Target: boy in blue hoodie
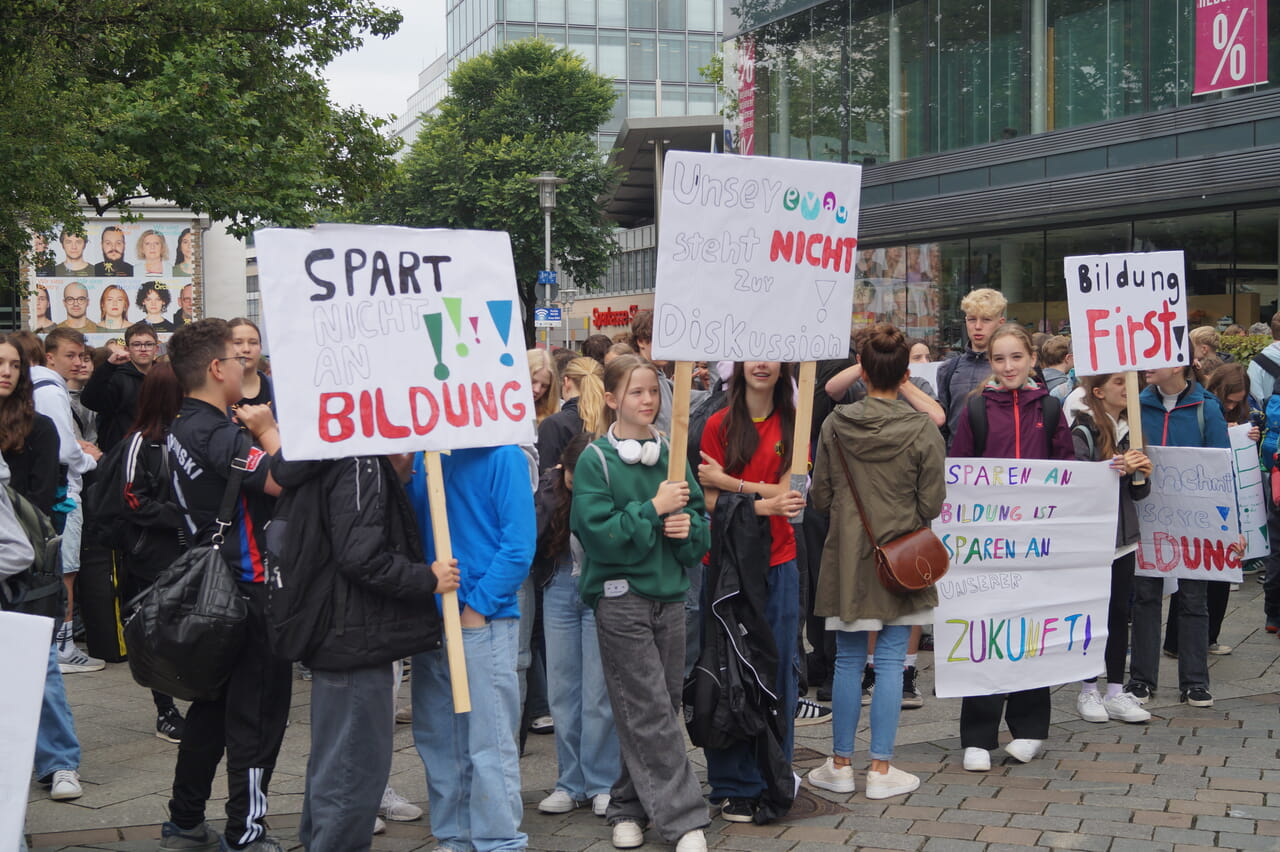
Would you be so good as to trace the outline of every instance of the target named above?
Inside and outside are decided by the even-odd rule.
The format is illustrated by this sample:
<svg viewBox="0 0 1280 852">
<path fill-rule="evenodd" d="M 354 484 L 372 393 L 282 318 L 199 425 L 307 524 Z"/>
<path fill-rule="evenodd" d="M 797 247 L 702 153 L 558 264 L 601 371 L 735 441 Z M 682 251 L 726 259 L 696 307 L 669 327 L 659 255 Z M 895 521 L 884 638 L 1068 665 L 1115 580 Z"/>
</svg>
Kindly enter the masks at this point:
<svg viewBox="0 0 1280 852">
<path fill-rule="evenodd" d="M 1147 386 L 1140 395 L 1143 438 L 1147 446 L 1231 447 L 1221 403 L 1194 381 L 1190 367 L 1169 367 L 1147 371 Z M 1179 578 L 1177 599 L 1170 605 L 1177 608 L 1178 654 L 1180 701 L 1195 707 L 1213 706 L 1207 664 L 1208 644 L 1207 581 Z M 1125 690 L 1142 705 L 1149 700 L 1157 685 L 1159 667 L 1162 577 L 1135 576 L 1130 680 Z"/>
<path fill-rule="evenodd" d="M 516 732 L 521 710 L 516 670 L 519 610 L 516 595 L 530 568 L 536 544 L 536 520 L 527 462 L 518 446 L 463 449 L 441 456 L 451 544 L 461 577 L 457 593 L 472 706 L 471 713 L 454 714 L 446 649 L 414 655 L 412 686 L 414 740 L 427 772 L 432 832 L 443 850 L 484 852 L 527 849 L 527 835 L 521 832 L 522 805 Z M 414 467 L 408 487 L 429 560 L 435 559 L 424 463 Z"/>
</svg>

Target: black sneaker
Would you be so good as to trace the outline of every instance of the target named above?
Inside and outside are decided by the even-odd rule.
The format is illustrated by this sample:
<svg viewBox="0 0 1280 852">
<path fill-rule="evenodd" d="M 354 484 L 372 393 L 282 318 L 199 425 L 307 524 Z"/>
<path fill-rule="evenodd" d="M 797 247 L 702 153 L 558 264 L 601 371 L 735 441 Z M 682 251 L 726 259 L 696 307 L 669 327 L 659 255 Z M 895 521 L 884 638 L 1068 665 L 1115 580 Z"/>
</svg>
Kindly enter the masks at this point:
<svg viewBox="0 0 1280 852">
<path fill-rule="evenodd" d="M 1139 705 L 1145 705 L 1151 698 L 1153 694 L 1153 690 L 1145 684 L 1133 682 L 1125 687 L 1124 692 L 1128 693 L 1137 701 Z"/>
<path fill-rule="evenodd" d="M 722 806 L 720 813 L 721 817 L 728 822 L 749 823 L 753 821 L 755 810 L 755 801 L 747 798 L 728 798 Z"/>
<path fill-rule="evenodd" d="M 832 713 L 831 709 L 806 698 L 800 698 L 797 702 L 794 717 L 794 726 L 799 727 L 819 724 L 830 721 Z"/>
<path fill-rule="evenodd" d="M 1213 697 L 1206 688 L 1198 687 L 1193 687 L 1186 690 L 1182 690 L 1179 701 L 1193 707 L 1212 707 L 1214 703 Z"/>
<path fill-rule="evenodd" d="M 869 665 L 864 668 L 864 672 L 861 687 L 861 702 L 862 706 L 868 706 L 871 702 L 875 684 L 875 671 L 874 666 Z"/>
<path fill-rule="evenodd" d="M 915 666 L 906 666 L 903 673 L 902 708 L 911 709 L 922 707 L 924 702 L 923 697 L 917 686 L 917 670 Z"/>
<path fill-rule="evenodd" d="M 176 708 L 171 706 L 158 714 L 156 725 L 156 737 L 171 743 L 180 743 L 182 738 L 185 726 L 185 720 Z"/>
</svg>

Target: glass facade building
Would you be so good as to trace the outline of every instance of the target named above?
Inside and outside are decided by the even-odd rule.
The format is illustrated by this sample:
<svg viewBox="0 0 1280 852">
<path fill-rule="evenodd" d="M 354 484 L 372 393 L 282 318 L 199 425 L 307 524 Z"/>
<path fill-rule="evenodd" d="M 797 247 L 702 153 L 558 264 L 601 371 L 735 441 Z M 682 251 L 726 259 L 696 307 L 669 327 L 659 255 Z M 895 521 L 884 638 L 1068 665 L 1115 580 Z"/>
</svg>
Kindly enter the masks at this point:
<svg viewBox="0 0 1280 852">
<path fill-rule="evenodd" d="M 1264 321 L 1277 309 L 1280 259 L 1280 0 L 1255 0 L 1266 13 L 1268 33 L 1258 33 L 1269 82 L 1196 96 L 1197 0 L 769 0 L 727 0 L 725 28 L 738 64 L 739 134 L 744 153 L 864 164 L 860 235 L 864 253 L 855 298 L 855 321 L 887 318 L 945 345 L 960 344 L 959 298 L 970 289 L 988 285 L 1002 290 L 1011 302 L 1009 317 L 1037 329 L 1057 331 L 1066 319 L 1062 258 L 1067 254 L 1166 249 L 1185 250 L 1193 322 Z"/>
<path fill-rule="evenodd" d="M 448 68 L 507 42 L 535 36 L 581 53 L 596 72 L 613 79 L 618 98 L 612 118 L 599 130 L 598 141 L 602 149 L 609 149 L 625 117 L 716 115 L 720 107 L 717 88 L 703 79 L 698 70 L 709 63 L 721 44 L 723 6 L 719 0 L 461 0 L 451 1 L 447 13 Z"/>
</svg>

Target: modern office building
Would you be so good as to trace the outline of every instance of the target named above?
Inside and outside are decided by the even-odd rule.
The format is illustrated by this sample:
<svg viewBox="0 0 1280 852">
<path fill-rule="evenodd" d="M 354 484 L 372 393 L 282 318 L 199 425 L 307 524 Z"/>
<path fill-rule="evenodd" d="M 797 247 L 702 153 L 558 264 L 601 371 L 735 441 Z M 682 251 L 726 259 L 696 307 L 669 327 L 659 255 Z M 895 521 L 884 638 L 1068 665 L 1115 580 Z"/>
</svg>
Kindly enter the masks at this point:
<svg viewBox="0 0 1280 852">
<path fill-rule="evenodd" d="M 396 158 L 403 159 L 415 141 L 421 129 L 423 116 L 431 114 L 440 101 L 448 94 L 447 76 L 448 64 L 448 57 L 443 53 L 419 73 L 417 90 L 408 98 L 405 111 L 396 121 L 392 134 L 404 143 Z"/>
<path fill-rule="evenodd" d="M 1277 308 L 1280 263 L 1280 0 L 729 0 L 726 9 L 726 44 L 735 67 L 738 149 L 743 153 L 864 164 L 859 241 L 866 250 L 855 297 L 855 321 L 886 318 L 947 344 L 960 342 L 959 298 L 970 289 L 988 285 L 1002 290 L 1010 300 L 1009 317 L 1036 328 L 1058 330 L 1067 317 L 1061 260 L 1072 254 L 1177 249 L 1185 251 L 1192 322 L 1265 321 Z"/>
<path fill-rule="evenodd" d="M 457 64 L 507 42 L 535 36 L 581 53 L 598 73 L 613 79 L 618 98 L 612 118 L 600 129 L 597 140 L 603 151 L 611 147 L 625 117 L 715 115 L 719 110 L 717 88 L 702 78 L 698 69 L 708 64 L 719 47 L 723 7 L 721 0 L 450 0 L 447 13 L 447 70 L 451 71 Z"/>
</svg>

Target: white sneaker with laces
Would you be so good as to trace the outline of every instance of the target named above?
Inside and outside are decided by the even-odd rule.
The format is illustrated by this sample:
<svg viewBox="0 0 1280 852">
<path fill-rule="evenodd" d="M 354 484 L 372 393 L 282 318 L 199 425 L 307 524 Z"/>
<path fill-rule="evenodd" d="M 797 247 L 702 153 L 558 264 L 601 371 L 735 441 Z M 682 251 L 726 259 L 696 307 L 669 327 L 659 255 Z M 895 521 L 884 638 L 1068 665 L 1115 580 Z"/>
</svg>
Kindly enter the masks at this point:
<svg viewBox="0 0 1280 852">
<path fill-rule="evenodd" d="M 851 766 L 847 764 L 842 766 L 834 764 L 834 759 L 829 757 L 821 766 L 815 768 L 808 773 L 808 780 L 813 786 L 837 793 L 855 793 L 855 777 Z"/>
<path fill-rule="evenodd" d="M 1042 752 L 1043 744 L 1042 740 L 1022 738 L 1013 740 L 1003 748 L 1007 754 L 1022 763 L 1028 763 Z"/>
<path fill-rule="evenodd" d="M 644 844 L 644 833 L 642 827 L 634 820 L 622 820 L 612 825 L 612 845 L 618 849 L 628 849 L 640 847 Z"/>
<path fill-rule="evenodd" d="M 538 805 L 539 812 L 547 814 L 558 814 L 569 813 L 578 807 L 579 803 L 575 801 L 569 793 L 561 789 L 555 789 L 552 793 L 540 801 Z"/>
<path fill-rule="evenodd" d="M 58 659 L 60 671 L 64 674 L 99 671 L 105 668 L 105 664 L 103 660 L 91 657 L 68 639 L 59 643 L 58 652 Z"/>
<path fill-rule="evenodd" d="M 607 793 L 602 793 L 592 797 L 591 804 L 592 810 L 595 816 L 604 818 L 611 800 L 611 795 Z"/>
<path fill-rule="evenodd" d="M 383 819 L 379 817 L 375 817 L 375 820 L 372 835 L 378 835 L 386 833 L 386 824 Z"/>
<path fill-rule="evenodd" d="M 888 772 L 867 771 L 865 795 L 869 799 L 876 800 L 909 794 L 918 788 L 921 782 L 919 777 L 890 765 Z"/>
<path fill-rule="evenodd" d="M 1109 720 L 1109 716 L 1103 705 L 1102 697 L 1097 689 L 1089 689 L 1081 692 L 1078 696 L 1076 704 L 1078 712 L 1083 720 L 1096 723 L 1104 723 Z"/>
<path fill-rule="evenodd" d="M 683 834 L 675 846 L 676 852 L 706 852 L 707 846 L 704 832 L 701 830 L 694 830 Z"/>
<path fill-rule="evenodd" d="M 1128 693 L 1122 692 L 1115 695 L 1104 698 L 1102 703 L 1110 719 L 1132 723 L 1147 722 L 1151 717 L 1151 713 L 1142 708 L 1136 698 Z"/>
<path fill-rule="evenodd" d="M 420 819 L 423 814 L 422 809 L 408 801 L 389 785 L 385 788 L 378 815 L 392 821 L 410 821 Z"/>
<path fill-rule="evenodd" d="M 79 798 L 83 793 L 78 774 L 75 770 L 58 770 L 53 773 L 50 792 L 50 799 L 57 801 L 65 801 Z"/>
<path fill-rule="evenodd" d="M 969 747 L 964 749 L 963 762 L 963 768 L 967 771 L 975 772 L 984 771 L 989 771 L 991 767 L 991 761 L 989 751 L 985 749 L 974 747 Z"/>
</svg>

